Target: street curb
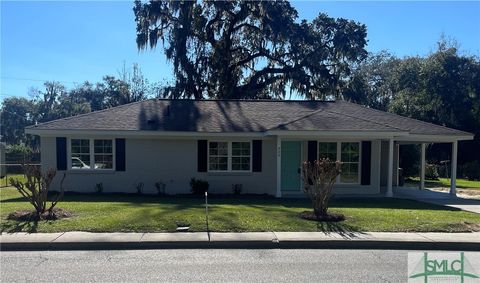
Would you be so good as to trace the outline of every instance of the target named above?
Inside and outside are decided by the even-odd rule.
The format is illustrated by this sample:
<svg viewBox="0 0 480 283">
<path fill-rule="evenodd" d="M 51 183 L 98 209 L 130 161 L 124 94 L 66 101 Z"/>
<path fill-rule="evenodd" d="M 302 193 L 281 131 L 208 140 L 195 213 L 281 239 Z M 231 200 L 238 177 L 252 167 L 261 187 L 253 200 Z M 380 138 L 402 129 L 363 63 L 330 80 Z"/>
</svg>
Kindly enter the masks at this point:
<svg viewBox="0 0 480 283">
<path fill-rule="evenodd" d="M 283 241 L 279 243 L 279 248 L 282 249 L 378 249 L 401 250 L 451 250 L 474 251 L 480 251 L 480 243 L 466 242 L 436 242 L 426 241 L 422 242 L 402 241 L 390 241 L 368 240 L 334 240 L 328 241 Z"/>
<path fill-rule="evenodd" d="M 284 241 L 280 242 L 270 241 L 219 241 L 215 242 L 197 241 L 167 242 L 60 242 L 55 243 L 41 242 L 35 242 L 25 243 L 13 242 L 1 243 L 0 248 L 1 251 L 41 251 L 48 250 L 52 251 L 59 250 L 131 250 L 154 249 L 378 249 L 401 250 L 451 250 L 474 251 L 480 251 L 480 243 L 466 242 L 415 242 L 364 240 L 323 240 L 319 241 Z"/>
<path fill-rule="evenodd" d="M 480 233 L 409 233 L 369 232 L 352 234 L 338 233 L 304 232 L 249 232 L 243 233 L 221 232 L 159 233 L 96 233 L 76 231 L 59 233 L 24 233 L 0 234 L 0 251 L 7 251 L 74 250 L 123 250 L 146 249 L 379 249 L 402 250 L 457 250 L 480 251 Z"/>
</svg>

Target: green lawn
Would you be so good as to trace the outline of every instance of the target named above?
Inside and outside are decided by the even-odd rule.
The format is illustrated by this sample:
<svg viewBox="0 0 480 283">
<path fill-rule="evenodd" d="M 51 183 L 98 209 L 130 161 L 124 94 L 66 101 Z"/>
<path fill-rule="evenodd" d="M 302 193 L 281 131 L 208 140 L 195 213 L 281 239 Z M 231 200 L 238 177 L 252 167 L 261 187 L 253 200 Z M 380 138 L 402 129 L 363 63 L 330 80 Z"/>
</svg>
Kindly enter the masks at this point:
<svg viewBox="0 0 480 283">
<path fill-rule="evenodd" d="M 474 181 L 463 179 L 457 179 L 456 182 L 457 188 L 472 189 L 480 189 L 480 181 Z M 425 186 L 428 187 L 450 187 L 450 179 L 444 178 L 439 178 L 439 180 L 425 180 Z M 416 185 L 420 182 L 419 177 L 414 177 L 412 178 L 408 178 L 405 182 L 411 184 Z"/>
<path fill-rule="evenodd" d="M 331 211 L 346 214 L 346 221 L 335 224 L 320 223 L 299 219 L 298 212 L 311 209 L 309 201 L 297 199 L 286 200 L 262 197 L 210 198 L 210 231 L 336 231 L 340 232 L 359 231 L 438 231 L 455 232 L 476 230 L 480 229 L 480 215 L 412 201 L 393 199 L 341 199 L 332 202 Z M 30 207 L 13 188 L 1 188 L 0 193 L 0 226 L 2 231 L 7 232 L 19 231 L 42 232 L 79 231 L 108 232 L 121 231 L 154 232 L 175 230 L 177 221 L 190 223 L 192 231 L 205 231 L 205 211 L 202 199 L 175 197 L 162 198 L 155 196 L 125 195 L 68 195 L 58 206 L 73 213 L 74 217 L 57 221 L 21 222 L 5 220 L 8 214 L 16 210 L 29 209 Z"/>
<path fill-rule="evenodd" d="M 26 181 L 26 179 L 25 175 L 21 174 L 8 174 L 6 177 L 0 178 L 0 188 L 2 187 L 6 187 L 10 186 L 10 178 L 17 179 L 18 179 L 24 182 Z"/>
</svg>

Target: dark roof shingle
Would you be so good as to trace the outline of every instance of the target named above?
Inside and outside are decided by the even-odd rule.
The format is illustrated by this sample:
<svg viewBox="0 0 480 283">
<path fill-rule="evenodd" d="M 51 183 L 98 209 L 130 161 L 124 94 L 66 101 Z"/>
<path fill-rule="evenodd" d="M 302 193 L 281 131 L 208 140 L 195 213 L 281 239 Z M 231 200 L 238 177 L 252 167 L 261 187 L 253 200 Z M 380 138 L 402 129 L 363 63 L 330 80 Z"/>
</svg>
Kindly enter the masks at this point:
<svg viewBox="0 0 480 283">
<path fill-rule="evenodd" d="M 408 132 L 412 134 L 445 135 L 471 135 L 468 133 L 364 107 L 356 104 L 343 101 L 328 102 L 316 101 L 281 101 L 259 100 L 170 100 L 152 99 L 95 112 L 48 122 L 29 127 L 29 129 L 44 130 L 82 130 L 155 131 L 196 132 L 263 132 L 269 130 L 316 131 L 367 131 Z"/>
</svg>

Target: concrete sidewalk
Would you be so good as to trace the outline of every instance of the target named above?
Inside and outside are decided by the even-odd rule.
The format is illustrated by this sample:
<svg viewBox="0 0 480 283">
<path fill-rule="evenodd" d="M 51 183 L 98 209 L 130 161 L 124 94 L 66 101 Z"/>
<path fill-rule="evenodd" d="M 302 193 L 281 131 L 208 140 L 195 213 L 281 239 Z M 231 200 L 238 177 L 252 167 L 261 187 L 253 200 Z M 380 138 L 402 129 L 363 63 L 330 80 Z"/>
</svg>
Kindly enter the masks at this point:
<svg viewBox="0 0 480 283">
<path fill-rule="evenodd" d="M 290 249 L 294 248 L 305 249 L 315 248 L 368 249 L 401 249 L 424 250 L 471 250 L 480 251 L 480 233 L 389 233 L 385 232 L 355 233 L 294 232 L 262 232 L 240 233 L 195 232 L 189 233 L 100 233 L 78 232 L 67 232 L 63 233 L 40 233 L 32 234 L 24 233 L 0 234 L 0 247 L 2 251 L 25 250 L 100 250 L 123 249 L 165 249 L 222 248 L 267 249 L 278 248 Z"/>
</svg>

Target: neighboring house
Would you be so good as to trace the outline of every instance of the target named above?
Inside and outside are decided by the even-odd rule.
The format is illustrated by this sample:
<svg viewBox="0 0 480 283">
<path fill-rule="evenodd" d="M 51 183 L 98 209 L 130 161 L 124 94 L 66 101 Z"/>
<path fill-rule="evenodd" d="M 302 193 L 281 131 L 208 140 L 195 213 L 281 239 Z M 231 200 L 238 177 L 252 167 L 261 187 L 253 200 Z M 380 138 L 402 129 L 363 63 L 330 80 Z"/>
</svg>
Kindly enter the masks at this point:
<svg viewBox="0 0 480 283">
<path fill-rule="evenodd" d="M 335 193 L 362 194 L 376 194 L 385 192 L 387 196 L 392 196 L 392 187 L 398 183 L 398 146 L 407 143 L 422 143 L 422 163 L 424 168 L 424 153 L 425 143 L 452 142 L 452 170 L 456 172 L 457 141 L 472 139 L 472 134 L 368 108 L 348 102 L 237 100 L 169 100 L 153 99 L 77 116 L 53 121 L 28 127 L 25 132 L 41 136 L 42 170 L 53 168 L 59 170 L 54 185 L 57 190 L 63 171 L 67 173 L 64 185 L 66 190 L 82 192 L 93 192 L 96 183 L 103 183 L 105 192 L 135 192 L 135 185 L 142 181 L 145 192 L 155 192 L 154 183 L 160 181 L 166 184 L 166 192 L 172 194 L 190 192 L 189 182 L 192 177 L 207 180 L 213 193 L 231 193 L 233 184 L 242 184 L 243 193 L 276 195 L 276 197 L 302 195 L 302 187 L 299 168 L 302 161 L 326 157 L 342 161 L 342 172 L 335 187 Z M 452 193 L 455 193 L 455 178 L 452 178 Z"/>
</svg>

